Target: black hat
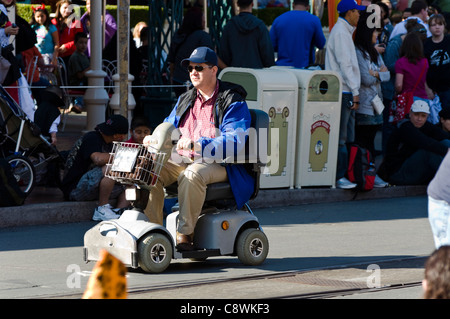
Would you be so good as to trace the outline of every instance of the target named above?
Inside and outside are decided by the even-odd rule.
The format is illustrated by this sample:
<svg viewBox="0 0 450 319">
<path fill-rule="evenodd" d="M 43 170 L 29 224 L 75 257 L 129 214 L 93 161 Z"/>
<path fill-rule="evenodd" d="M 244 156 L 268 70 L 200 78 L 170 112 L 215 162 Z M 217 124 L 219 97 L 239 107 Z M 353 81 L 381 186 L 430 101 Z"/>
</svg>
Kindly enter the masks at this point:
<svg viewBox="0 0 450 319">
<path fill-rule="evenodd" d="M 96 126 L 104 135 L 111 136 L 115 134 L 128 134 L 128 121 L 126 118 L 121 115 L 112 115 L 108 120 Z"/>
<path fill-rule="evenodd" d="M 450 108 L 446 107 L 447 108 L 443 108 L 439 113 L 439 116 L 444 119 L 450 119 Z"/>
</svg>

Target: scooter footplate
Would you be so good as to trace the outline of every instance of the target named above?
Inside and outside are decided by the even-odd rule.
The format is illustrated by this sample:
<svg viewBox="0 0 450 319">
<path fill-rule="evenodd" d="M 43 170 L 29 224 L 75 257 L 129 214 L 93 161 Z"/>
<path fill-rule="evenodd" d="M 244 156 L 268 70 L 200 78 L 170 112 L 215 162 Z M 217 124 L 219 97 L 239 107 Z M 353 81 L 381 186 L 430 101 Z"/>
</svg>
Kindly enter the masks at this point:
<svg viewBox="0 0 450 319">
<path fill-rule="evenodd" d="M 203 250 L 185 251 L 181 252 L 182 256 L 182 258 L 191 258 L 202 259 L 215 256 L 220 256 L 220 250 L 218 249 L 214 249 L 210 250 Z"/>
<path fill-rule="evenodd" d="M 84 256 L 85 262 L 92 261 L 98 261 L 100 257 L 100 252 L 103 248 L 120 260 L 126 265 L 134 268 L 138 268 L 137 255 L 137 247 L 136 238 L 127 231 L 114 222 L 101 222 L 86 232 L 84 238 Z"/>
</svg>

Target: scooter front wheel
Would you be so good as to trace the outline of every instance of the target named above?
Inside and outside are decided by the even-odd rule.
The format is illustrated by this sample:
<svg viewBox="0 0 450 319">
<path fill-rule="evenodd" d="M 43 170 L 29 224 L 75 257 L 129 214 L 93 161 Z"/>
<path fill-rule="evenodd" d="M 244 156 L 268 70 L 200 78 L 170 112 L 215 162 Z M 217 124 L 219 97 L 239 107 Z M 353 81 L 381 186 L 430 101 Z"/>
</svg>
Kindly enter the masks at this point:
<svg viewBox="0 0 450 319">
<path fill-rule="evenodd" d="M 138 247 L 138 261 L 141 268 L 145 271 L 151 273 L 159 273 L 164 271 L 170 264 L 173 252 L 172 244 L 168 238 L 162 234 L 158 233 L 149 233 L 142 238 L 139 242 Z"/>
<path fill-rule="evenodd" d="M 239 259 L 242 263 L 246 265 L 250 265 L 254 266 L 259 265 L 264 262 L 268 254 L 269 246 L 268 240 L 266 236 L 262 231 L 258 229 L 251 228 L 245 230 L 239 234 L 236 244 L 236 252 Z"/>
</svg>

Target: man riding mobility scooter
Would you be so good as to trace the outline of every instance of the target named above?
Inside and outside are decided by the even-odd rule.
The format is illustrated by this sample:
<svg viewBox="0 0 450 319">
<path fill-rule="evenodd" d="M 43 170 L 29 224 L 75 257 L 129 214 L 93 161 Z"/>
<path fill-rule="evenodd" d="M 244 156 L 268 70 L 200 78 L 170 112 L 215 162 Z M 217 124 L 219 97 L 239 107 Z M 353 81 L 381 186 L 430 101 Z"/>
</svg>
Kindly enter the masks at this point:
<svg viewBox="0 0 450 319">
<path fill-rule="evenodd" d="M 137 144 L 123 143 L 115 143 L 110 158 L 106 175 L 115 180 L 133 187 L 127 189 L 127 199 L 131 201 L 133 208 L 124 212 L 118 219 L 101 222 L 86 232 L 84 239 L 84 258 L 86 262 L 99 260 L 101 250 L 105 249 L 118 258 L 126 265 L 135 268 L 139 267 L 150 273 L 158 273 L 163 271 L 169 266 L 171 259 L 188 258 L 196 260 L 205 260 L 209 257 L 226 255 L 237 256 L 242 263 L 248 265 L 259 265 L 266 259 L 269 247 L 268 240 L 247 202 L 242 210 L 236 209 L 232 192 L 228 182 L 208 184 L 204 207 L 195 228 L 193 241 L 194 251 L 177 251 L 176 246 L 176 235 L 178 216 L 178 211 L 169 214 L 166 220 L 166 227 L 150 222 L 143 212 L 147 204 L 150 190 L 156 184 L 161 168 L 168 159 L 176 142 L 177 130 L 171 123 L 161 123 L 152 134 L 152 148 Z M 251 122 L 245 160 L 253 166 L 252 172 L 255 182 L 255 189 L 251 199 L 255 198 L 259 189 L 259 177 L 262 164 L 260 154 L 266 144 L 269 122 L 267 114 L 260 110 L 250 110 Z M 217 202 L 223 205 L 218 209 Z M 224 201 L 229 204 L 223 206 Z"/>
</svg>

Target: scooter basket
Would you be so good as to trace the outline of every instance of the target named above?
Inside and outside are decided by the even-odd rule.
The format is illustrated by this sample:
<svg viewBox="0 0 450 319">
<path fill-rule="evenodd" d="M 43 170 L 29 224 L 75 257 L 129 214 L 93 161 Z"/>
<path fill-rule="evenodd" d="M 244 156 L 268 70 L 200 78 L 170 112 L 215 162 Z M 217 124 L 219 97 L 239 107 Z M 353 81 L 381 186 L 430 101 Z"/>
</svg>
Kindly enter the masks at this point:
<svg viewBox="0 0 450 319">
<path fill-rule="evenodd" d="M 110 178 L 122 184 L 135 185 L 146 188 L 150 188 L 156 185 L 164 161 L 165 153 L 158 152 L 150 147 L 140 144 L 121 142 L 114 142 L 113 146 L 107 166 L 105 176 Z"/>
</svg>

